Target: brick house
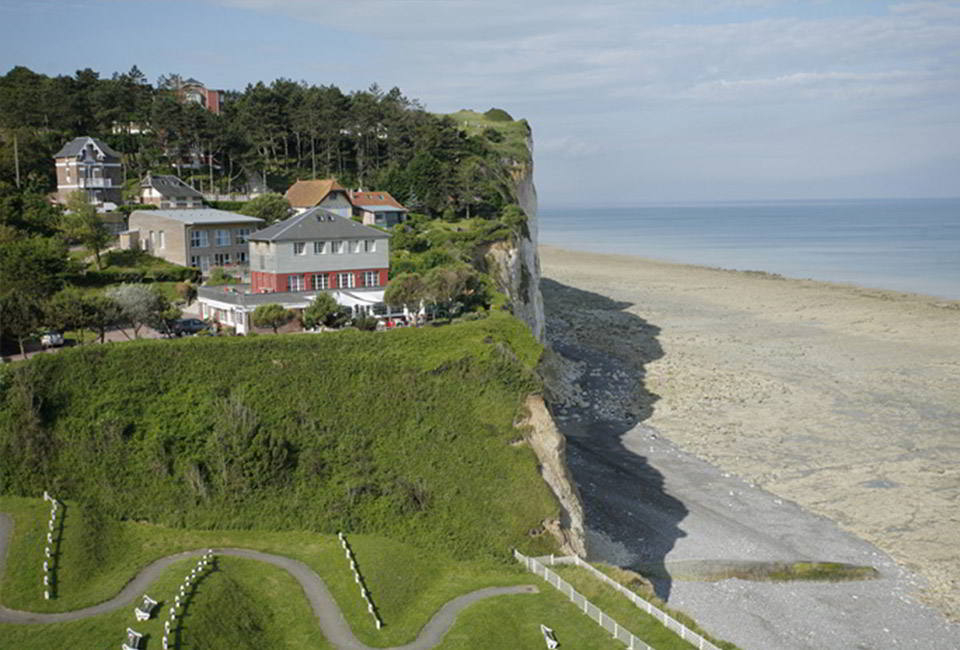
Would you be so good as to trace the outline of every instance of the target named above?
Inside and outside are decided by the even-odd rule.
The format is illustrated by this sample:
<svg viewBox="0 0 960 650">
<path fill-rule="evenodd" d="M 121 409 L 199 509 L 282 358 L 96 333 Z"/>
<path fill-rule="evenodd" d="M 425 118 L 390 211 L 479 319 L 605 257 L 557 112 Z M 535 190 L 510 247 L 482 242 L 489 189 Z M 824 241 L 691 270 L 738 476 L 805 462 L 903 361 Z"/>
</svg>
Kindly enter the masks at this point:
<svg viewBox="0 0 960 650">
<path fill-rule="evenodd" d="M 191 208 L 203 208 L 203 195 L 174 175 L 155 175 L 148 172 L 145 178 L 140 183 L 140 204 L 155 205 L 162 209 Z"/>
<path fill-rule="evenodd" d="M 323 209 L 315 208 L 249 235 L 250 247 L 251 288 L 253 293 L 334 289 L 379 288 L 386 286 L 389 263 L 389 235 Z"/>
<path fill-rule="evenodd" d="M 388 281 L 389 257 L 389 235 L 323 209 L 314 208 L 249 235 L 251 284 L 222 287 L 201 287 L 198 296 L 202 316 L 235 328 L 238 333 L 252 331 L 251 314 L 260 304 L 277 303 L 289 309 L 302 310 L 309 306 L 316 294 L 323 291 L 331 294 L 337 302 L 352 314 L 384 315 L 388 312 L 383 302 L 384 289 Z"/>
<path fill-rule="evenodd" d="M 120 204 L 122 200 L 123 178 L 123 168 L 121 154 L 115 151 L 100 140 L 89 136 L 80 136 L 67 143 L 54 155 L 58 188 L 56 194 L 56 200 L 61 203 L 65 203 L 70 194 L 76 191 L 84 191 L 92 204 L 99 205 L 106 203 Z"/>
<path fill-rule="evenodd" d="M 342 217 L 351 217 L 353 213 L 353 205 L 348 191 L 337 183 L 336 179 L 325 179 L 323 180 L 298 180 L 285 192 L 285 197 L 297 213 L 301 213 L 312 208 L 321 207 Z"/>
<path fill-rule="evenodd" d="M 215 209 L 169 209 L 165 210 L 137 210 L 130 214 L 128 231 L 121 234 L 121 248 L 140 248 L 178 265 L 198 267 L 205 274 L 213 267 L 243 266 L 247 264 L 249 247 L 246 239 L 264 223 L 263 219 Z"/>
<path fill-rule="evenodd" d="M 407 216 L 408 210 L 386 191 L 352 191 L 350 195 L 354 216 L 360 217 L 364 225 L 374 225 L 389 228 L 404 222 Z"/>
<path fill-rule="evenodd" d="M 177 93 L 182 102 L 190 102 L 198 104 L 210 112 L 216 114 L 220 114 L 222 103 L 222 95 L 223 91 L 219 90 L 208 89 L 203 83 L 193 78 L 190 78 L 183 82 Z"/>
</svg>

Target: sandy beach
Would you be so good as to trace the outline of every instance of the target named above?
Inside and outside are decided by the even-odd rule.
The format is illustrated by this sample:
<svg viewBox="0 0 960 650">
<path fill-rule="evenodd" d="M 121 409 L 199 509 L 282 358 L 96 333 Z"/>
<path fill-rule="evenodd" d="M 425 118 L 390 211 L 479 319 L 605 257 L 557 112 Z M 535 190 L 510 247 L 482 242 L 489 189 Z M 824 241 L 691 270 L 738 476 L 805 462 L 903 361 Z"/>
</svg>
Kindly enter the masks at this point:
<svg viewBox="0 0 960 650">
<path fill-rule="evenodd" d="M 960 302 L 915 295 L 767 275 L 673 264 L 630 257 L 573 252 L 542 246 L 540 251 L 549 329 L 560 346 L 585 344 L 625 364 L 634 377 L 605 416 L 642 426 L 723 472 L 825 518 L 890 555 L 899 565 L 920 576 L 914 595 L 955 621 L 960 620 L 960 344 Z M 604 305 L 576 304 L 587 296 L 602 296 L 615 302 Z"/>
</svg>

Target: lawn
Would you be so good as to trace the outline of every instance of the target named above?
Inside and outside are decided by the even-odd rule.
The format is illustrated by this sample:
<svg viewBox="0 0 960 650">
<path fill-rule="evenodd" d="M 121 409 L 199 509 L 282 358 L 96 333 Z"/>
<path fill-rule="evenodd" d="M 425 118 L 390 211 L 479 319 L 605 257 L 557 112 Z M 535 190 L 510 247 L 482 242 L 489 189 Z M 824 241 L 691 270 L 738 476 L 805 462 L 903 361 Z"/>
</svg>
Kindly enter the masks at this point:
<svg viewBox="0 0 960 650">
<path fill-rule="evenodd" d="M 540 622 L 554 628 L 566 647 L 612 648 L 621 647 L 561 595 L 516 565 L 487 561 L 458 561 L 377 536 L 349 536 L 359 565 L 386 626 L 378 632 L 363 603 L 335 536 L 295 532 L 178 530 L 134 522 L 114 523 L 117 533 L 95 533 L 97 526 L 80 520 L 82 508 L 67 504 L 59 565 L 59 598 L 45 602 L 38 579 L 49 506 L 39 499 L 0 497 L 0 512 L 11 513 L 16 523 L 0 591 L 0 602 L 7 607 L 32 611 L 68 611 L 109 599 L 149 561 L 183 550 L 222 546 L 245 547 L 291 557 L 305 562 L 324 579 L 358 638 L 369 645 L 382 647 L 409 642 L 444 603 L 457 596 L 483 587 L 538 583 L 541 594 L 495 597 L 464 610 L 440 648 L 541 647 Z M 219 555 L 215 570 L 199 580 L 186 608 L 179 631 L 180 648 L 328 648 L 298 583 L 284 570 L 252 560 Z M 164 619 L 183 575 L 197 562 L 194 558 L 172 564 L 146 591 L 161 603 L 153 620 L 138 624 L 132 616 L 133 603 L 114 612 L 75 622 L 37 625 L 0 624 L 0 647 L 33 648 L 116 647 L 128 626 L 150 637 L 148 648 L 158 648 Z M 102 543 L 104 551 L 95 564 L 90 560 L 91 545 Z"/>
</svg>

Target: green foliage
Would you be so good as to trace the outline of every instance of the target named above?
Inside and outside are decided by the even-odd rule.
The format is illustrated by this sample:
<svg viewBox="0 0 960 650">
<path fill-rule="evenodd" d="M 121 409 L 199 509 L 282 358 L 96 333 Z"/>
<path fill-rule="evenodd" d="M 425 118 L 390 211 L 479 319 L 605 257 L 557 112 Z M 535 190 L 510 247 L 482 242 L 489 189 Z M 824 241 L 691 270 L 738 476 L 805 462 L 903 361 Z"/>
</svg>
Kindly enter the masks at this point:
<svg viewBox="0 0 960 650">
<path fill-rule="evenodd" d="M 288 201 L 282 194 L 268 193 L 257 197 L 250 201 L 244 204 L 239 213 L 249 216 L 257 217 L 265 220 L 265 227 L 275 222 L 283 220 L 290 216 L 292 210 Z"/>
<path fill-rule="evenodd" d="M 503 134 L 495 128 L 491 127 L 488 127 L 483 130 L 483 136 L 492 142 L 497 143 L 503 142 L 505 138 Z"/>
<path fill-rule="evenodd" d="M 372 316 L 357 316 L 351 320 L 351 326 L 356 329 L 363 331 L 375 331 L 379 322 L 378 319 Z"/>
<path fill-rule="evenodd" d="M 242 211 L 247 204 L 247 201 L 225 201 L 212 201 L 206 202 L 210 207 L 216 209 L 234 212 L 239 212 L 243 214 L 247 214 Z"/>
<path fill-rule="evenodd" d="M 258 306 L 254 311 L 252 315 L 252 320 L 255 327 L 262 328 L 271 328 L 276 335 L 279 328 L 287 324 L 296 316 L 292 310 L 286 309 L 281 305 L 276 303 L 271 303 Z"/>
<path fill-rule="evenodd" d="M 196 285 L 190 282 L 178 282 L 175 287 L 175 291 L 178 299 L 182 301 L 189 306 L 196 299 L 198 292 Z"/>
<path fill-rule="evenodd" d="M 398 307 L 405 307 L 410 310 L 416 310 L 426 295 L 422 277 L 417 273 L 402 273 L 392 279 L 385 290 L 384 299 L 386 304 Z"/>
<path fill-rule="evenodd" d="M 491 108 L 482 115 L 489 120 L 495 122 L 512 122 L 513 118 L 504 110 L 497 108 Z"/>
<path fill-rule="evenodd" d="M 138 249 L 129 250 L 110 250 L 103 257 L 104 269 L 97 271 L 86 270 L 81 274 L 70 277 L 70 283 L 82 286 L 103 286 L 121 283 L 162 282 L 185 282 L 199 280 L 200 271 L 194 268 L 181 266 L 151 255 L 145 251 Z"/>
<path fill-rule="evenodd" d="M 374 335 L 351 330 L 315 336 L 221 337 L 140 341 L 111 346 L 79 346 L 3 369 L 0 411 L 0 486 L 6 493 L 35 494 L 53 484 L 65 500 L 96 501 L 110 519 L 146 520 L 173 526 L 378 532 L 463 557 L 503 556 L 510 546 L 528 547 L 527 533 L 556 512 L 556 503 L 537 471 L 531 450 L 508 444 L 517 436 L 512 424 L 524 397 L 539 387 L 532 371 L 541 349 L 521 322 L 498 312 L 489 318 L 446 328 L 414 328 Z"/>
<path fill-rule="evenodd" d="M 303 312 L 302 318 L 304 327 L 310 329 L 314 329 L 324 325 L 329 326 L 333 326 L 341 310 L 340 306 L 331 295 L 324 292 L 318 292 L 309 306 Z"/>
<path fill-rule="evenodd" d="M 63 285 L 63 276 L 68 266 L 67 250 L 62 240 L 55 237 L 30 236 L 17 238 L 0 243 L 0 298 L 14 293 L 27 294 L 43 298 L 53 294 Z"/>
<path fill-rule="evenodd" d="M 162 331 L 165 327 L 165 323 L 179 314 L 179 310 L 172 307 L 166 297 L 160 292 L 149 286 L 134 284 L 123 284 L 109 288 L 104 295 L 117 304 L 121 321 L 124 325 L 133 329 L 134 338 L 139 338 L 139 333 L 143 326 L 149 326 Z"/>
<path fill-rule="evenodd" d="M 85 193 L 81 191 L 76 191 L 70 194 L 67 204 L 67 211 L 61 216 L 61 229 L 67 239 L 77 242 L 93 252 L 98 270 L 102 268 L 101 259 L 101 251 L 108 245 L 112 238 L 104 223 L 97 214 L 95 207 L 89 203 Z"/>
<path fill-rule="evenodd" d="M 216 286 L 242 283 L 241 279 L 231 275 L 222 267 L 214 267 L 210 272 L 209 277 L 205 284 L 211 286 Z"/>
</svg>

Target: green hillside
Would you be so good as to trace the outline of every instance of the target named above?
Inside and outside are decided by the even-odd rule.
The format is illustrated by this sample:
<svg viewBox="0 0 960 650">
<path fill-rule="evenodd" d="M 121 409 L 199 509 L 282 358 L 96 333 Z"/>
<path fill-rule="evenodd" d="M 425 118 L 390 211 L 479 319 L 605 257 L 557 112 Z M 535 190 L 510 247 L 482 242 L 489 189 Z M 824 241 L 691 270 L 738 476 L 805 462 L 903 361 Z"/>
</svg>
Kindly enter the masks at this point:
<svg viewBox="0 0 960 650">
<path fill-rule="evenodd" d="M 518 435 L 512 425 L 525 396 L 538 388 L 532 369 L 541 351 L 524 325 L 504 313 L 492 313 L 489 318 L 442 327 L 374 333 L 351 331 L 330 334 L 145 341 L 69 349 L 3 368 L 0 380 L 0 493 L 36 496 L 44 489 L 81 504 L 104 520 L 133 520 L 186 528 L 346 531 L 376 533 L 461 557 L 504 557 L 511 546 L 547 551 L 550 541 L 528 534 L 556 512 L 556 502 L 539 476 L 535 456 L 528 447 L 511 445 Z"/>
</svg>

